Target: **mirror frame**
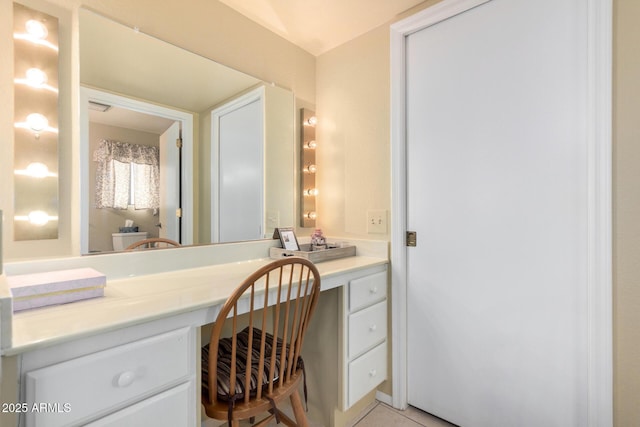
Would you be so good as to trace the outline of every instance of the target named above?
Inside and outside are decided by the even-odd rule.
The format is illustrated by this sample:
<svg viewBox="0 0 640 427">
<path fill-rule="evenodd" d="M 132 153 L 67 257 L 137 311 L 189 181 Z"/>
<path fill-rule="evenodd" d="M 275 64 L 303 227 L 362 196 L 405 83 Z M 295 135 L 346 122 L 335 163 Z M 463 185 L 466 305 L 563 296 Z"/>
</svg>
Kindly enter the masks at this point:
<svg viewBox="0 0 640 427">
<path fill-rule="evenodd" d="M 182 156 L 182 183 L 193 183 L 194 140 L 193 131 L 194 121 L 191 113 L 181 111 L 137 100 L 113 93 L 109 93 L 80 85 L 80 195 L 79 199 L 80 225 L 80 255 L 89 255 L 89 206 L 91 202 L 89 198 L 89 166 L 91 159 L 91 154 L 89 148 L 89 101 L 116 106 L 177 121 L 182 121 L 182 137 L 183 141 Z M 182 192 L 182 245 L 192 245 L 194 237 L 194 194 L 193 185 L 184 185 Z"/>
</svg>

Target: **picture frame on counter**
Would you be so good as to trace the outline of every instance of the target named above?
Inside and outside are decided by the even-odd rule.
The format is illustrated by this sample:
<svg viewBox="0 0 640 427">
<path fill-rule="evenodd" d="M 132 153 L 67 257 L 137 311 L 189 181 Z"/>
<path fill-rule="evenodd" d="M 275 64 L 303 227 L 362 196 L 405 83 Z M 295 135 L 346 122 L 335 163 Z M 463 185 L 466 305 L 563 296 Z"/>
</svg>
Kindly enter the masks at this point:
<svg viewBox="0 0 640 427">
<path fill-rule="evenodd" d="M 300 248 L 293 227 L 288 227 L 284 228 L 275 228 L 274 238 L 279 238 L 282 248 L 289 250 L 297 251 L 301 249 Z"/>
</svg>

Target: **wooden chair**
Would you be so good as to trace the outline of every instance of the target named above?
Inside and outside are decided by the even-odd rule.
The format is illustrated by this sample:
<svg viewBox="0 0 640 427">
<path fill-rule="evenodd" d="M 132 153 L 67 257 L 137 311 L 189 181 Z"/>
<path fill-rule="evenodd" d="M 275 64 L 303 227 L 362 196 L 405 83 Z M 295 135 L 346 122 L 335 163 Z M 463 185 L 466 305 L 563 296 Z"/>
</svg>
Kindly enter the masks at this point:
<svg viewBox="0 0 640 427">
<path fill-rule="evenodd" d="M 320 291 L 320 278 L 317 268 L 308 260 L 296 256 L 272 262 L 256 271 L 241 284 L 228 299 L 219 313 L 212 330 L 210 343 L 202 349 L 202 402 L 209 417 L 221 420 L 228 420 L 229 426 L 238 427 L 241 420 L 249 419 L 253 422 L 258 414 L 268 415 L 254 426 L 264 426 L 274 418 L 289 426 L 308 426 L 308 420 L 298 391 L 302 380 L 306 399 L 306 381 L 304 377 L 304 365 L 300 355 L 305 334 L 317 303 Z M 295 422 L 279 410 L 278 405 L 286 398 L 290 399 L 295 417 Z M 227 332 L 228 337 L 222 338 L 223 331 Z"/>
<path fill-rule="evenodd" d="M 128 246 L 125 250 L 155 249 L 157 248 L 180 247 L 180 243 L 170 239 L 164 238 L 147 238 L 134 243 Z"/>
</svg>

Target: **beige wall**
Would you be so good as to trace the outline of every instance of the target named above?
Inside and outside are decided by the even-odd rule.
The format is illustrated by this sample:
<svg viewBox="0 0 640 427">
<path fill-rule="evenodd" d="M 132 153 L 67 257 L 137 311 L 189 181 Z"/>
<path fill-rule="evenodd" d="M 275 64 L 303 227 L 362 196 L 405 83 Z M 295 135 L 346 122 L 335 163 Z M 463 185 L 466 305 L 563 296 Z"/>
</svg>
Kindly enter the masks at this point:
<svg viewBox="0 0 640 427">
<path fill-rule="evenodd" d="M 317 115 L 319 119 L 316 129 L 317 155 L 318 218 L 317 223 L 327 235 L 380 239 L 388 239 L 389 234 L 367 234 L 366 223 L 367 210 L 376 209 L 390 210 L 390 172 L 389 73 L 389 26 L 381 27 L 324 54 L 317 58 Z"/>
<path fill-rule="evenodd" d="M 640 425 L 640 119 L 640 55 L 638 51 L 640 44 L 640 3 L 636 0 L 614 0 L 614 41 L 613 88 L 614 170 L 613 181 L 614 203 L 614 360 L 614 409 L 615 425 L 621 427 Z"/>
</svg>

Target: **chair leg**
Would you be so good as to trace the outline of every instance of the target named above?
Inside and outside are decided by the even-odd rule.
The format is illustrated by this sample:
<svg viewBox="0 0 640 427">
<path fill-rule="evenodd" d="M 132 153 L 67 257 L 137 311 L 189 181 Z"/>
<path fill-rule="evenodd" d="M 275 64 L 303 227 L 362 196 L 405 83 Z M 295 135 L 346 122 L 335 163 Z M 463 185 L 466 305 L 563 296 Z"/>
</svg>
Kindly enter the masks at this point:
<svg viewBox="0 0 640 427">
<path fill-rule="evenodd" d="M 297 390 L 291 394 L 290 399 L 294 413 L 297 424 L 301 427 L 309 427 L 309 425 L 303 405 L 299 394 Z"/>
</svg>

